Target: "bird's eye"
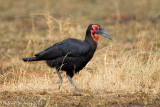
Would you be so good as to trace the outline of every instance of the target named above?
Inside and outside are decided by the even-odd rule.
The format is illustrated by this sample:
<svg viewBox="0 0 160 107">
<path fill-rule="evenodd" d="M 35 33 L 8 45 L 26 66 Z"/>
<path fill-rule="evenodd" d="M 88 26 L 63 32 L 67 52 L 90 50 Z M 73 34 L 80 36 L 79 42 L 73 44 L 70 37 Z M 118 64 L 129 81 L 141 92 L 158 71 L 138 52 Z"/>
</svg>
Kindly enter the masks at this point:
<svg viewBox="0 0 160 107">
<path fill-rule="evenodd" d="M 95 27 L 95 30 L 98 30 L 98 27 Z"/>
</svg>

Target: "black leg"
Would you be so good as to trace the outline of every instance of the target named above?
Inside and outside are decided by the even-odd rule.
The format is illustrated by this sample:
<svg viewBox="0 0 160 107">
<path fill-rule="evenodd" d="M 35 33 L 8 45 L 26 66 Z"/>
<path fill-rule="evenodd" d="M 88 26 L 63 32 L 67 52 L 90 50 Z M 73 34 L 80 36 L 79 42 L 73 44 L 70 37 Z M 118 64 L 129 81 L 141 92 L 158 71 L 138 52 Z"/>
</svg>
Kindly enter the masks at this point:
<svg viewBox="0 0 160 107">
<path fill-rule="evenodd" d="M 74 88 L 75 91 L 78 92 L 82 92 L 78 89 L 77 88 L 72 80 L 71 75 L 70 77 L 67 73 L 67 76 L 70 82 Z"/>
<path fill-rule="evenodd" d="M 60 90 L 63 80 L 62 77 L 59 71 L 59 70 L 56 69 L 56 71 L 58 75 L 59 79 L 56 83 L 56 84 L 59 83 L 61 84 L 59 87 Z"/>
<path fill-rule="evenodd" d="M 63 80 L 61 75 L 59 71 L 57 69 L 56 71 L 58 75 L 59 79 L 60 80 L 56 83 L 61 83 L 62 85 Z"/>
</svg>

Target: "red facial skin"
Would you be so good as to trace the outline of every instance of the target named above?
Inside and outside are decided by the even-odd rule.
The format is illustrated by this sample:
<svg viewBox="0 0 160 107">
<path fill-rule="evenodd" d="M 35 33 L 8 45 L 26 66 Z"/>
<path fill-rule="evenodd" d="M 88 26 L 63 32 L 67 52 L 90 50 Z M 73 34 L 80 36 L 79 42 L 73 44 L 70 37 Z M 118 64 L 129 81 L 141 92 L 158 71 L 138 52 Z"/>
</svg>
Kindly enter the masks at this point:
<svg viewBox="0 0 160 107">
<path fill-rule="evenodd" d="M 91 30 L 91 35 L 93 39 L 97 44 L 99 37 L 99 35 L 98 34 L 94 34 L 93 36 L 94 31 L 99 30 L 99 26 L 95 25 L 92 25 L 92 29 L 94 30 Z"/>
</svg>

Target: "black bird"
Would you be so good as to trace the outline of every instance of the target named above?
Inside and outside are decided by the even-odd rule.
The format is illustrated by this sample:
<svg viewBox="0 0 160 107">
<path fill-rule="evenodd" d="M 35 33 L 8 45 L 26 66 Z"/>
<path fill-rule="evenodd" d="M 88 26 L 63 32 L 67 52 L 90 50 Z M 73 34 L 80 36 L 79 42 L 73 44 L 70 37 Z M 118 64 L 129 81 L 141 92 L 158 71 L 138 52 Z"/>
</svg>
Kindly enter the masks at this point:
<svg viewBox="0 0 160 107">
<path fill-rule="evenodd" d="M 72 80 L 73 75 L 83 69 L 88 62 L 90 61 L 94 54 L 97 47 L 97 43 L 99 38 L 99 35 L 98 34 L 102 35 L 110 39 L 111 41 L 111 38 L 108 33 L 104 30 L 104 28 L 99 25 L 95 24 L 90 24 L 87 29 L 85 39 L 84 41 L 76 39 L 70 38 L 69 38 L 57 43 L 50 47 L 36 54 L 35 53 L 35 57 L 31 57 L 23 58 L 23 61 L 35 61 L 46 60 L 46 63 L 51 67 L 55 67 L 56 69 L 56 71 L 59 77 L 59 79 L 58 83 L 61 83 L 61 85 L 63 81 L 61 75 L 59 71 L 60 70 L 66 71 L 66 74 L 75 91 L 79 91 Z"/>
</svg>

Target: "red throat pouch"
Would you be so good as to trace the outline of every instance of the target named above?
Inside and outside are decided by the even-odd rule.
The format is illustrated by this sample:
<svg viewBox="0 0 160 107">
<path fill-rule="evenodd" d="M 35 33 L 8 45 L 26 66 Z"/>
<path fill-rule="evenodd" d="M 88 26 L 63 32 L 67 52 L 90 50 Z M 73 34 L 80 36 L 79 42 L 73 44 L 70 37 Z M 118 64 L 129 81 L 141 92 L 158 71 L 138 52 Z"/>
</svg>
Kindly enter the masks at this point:
<svg viewBox="0 0 160 107">
<path fill-rule="evenodd" d="M 93 34 L 94 32 L 95 31 L 91 30 L 91 35 L 93 39 L 97 44 L 99 37 L 99 35 L 97 34 Z"/>
</svg>

